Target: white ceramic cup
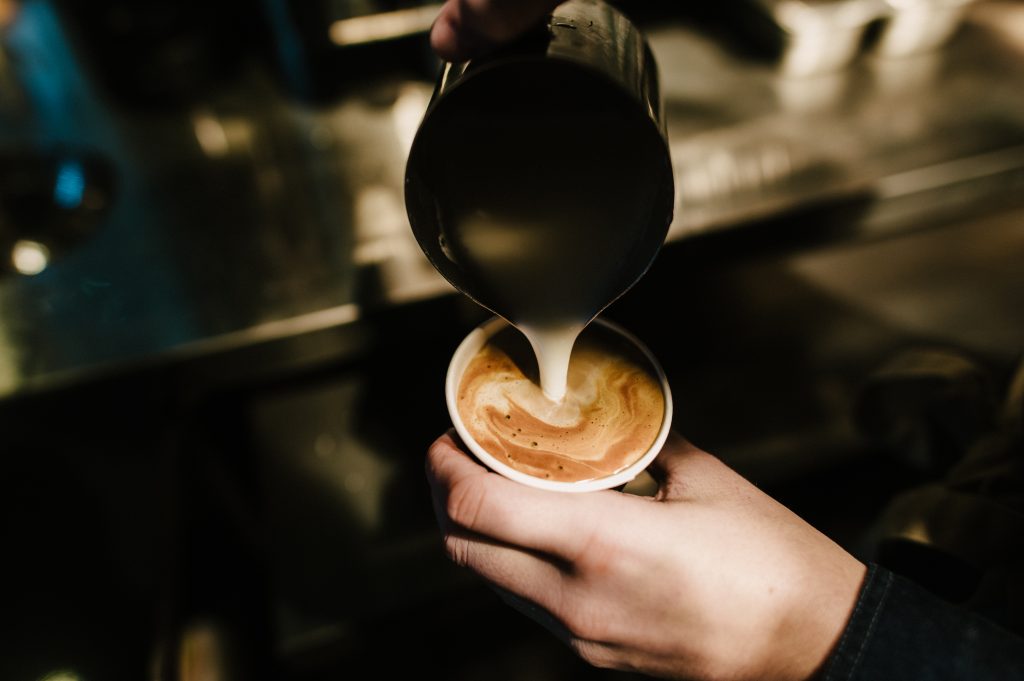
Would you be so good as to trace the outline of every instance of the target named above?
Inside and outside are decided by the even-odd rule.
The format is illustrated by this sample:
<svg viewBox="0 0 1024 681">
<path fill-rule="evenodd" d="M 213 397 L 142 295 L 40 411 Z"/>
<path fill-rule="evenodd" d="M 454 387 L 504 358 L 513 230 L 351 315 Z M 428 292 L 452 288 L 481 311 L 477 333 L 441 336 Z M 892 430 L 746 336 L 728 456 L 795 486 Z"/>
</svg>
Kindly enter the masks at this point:
<svg viewBox="0 0 1024 681">
<path fill-rule="evenodd" d="M 468 449 L 487 467 L 505 477 L 529 486 L 546 490 L 564 492 L 587 492 L 618 487 L 632 480 L 648 467 L 661 450 L 670 432 L 673 409 L 670 387 L 660 364 L 644 344 L 622 327 L 602 319 L 596 319 L 592 323 L 599 324 L 627 340 L 641 352 L 655 373 L 663 393 L 665 406 L 661 425 L 656 438 L 648 450 L 630 466 L 612 475 L 585 481 L 575 482 L 553 481 L 532 476 L 512 468 L 492 455 L 475 440 L 464 425 L 457 408 L 457 393 L 464 373 L 470 362 L 490 338 L 509 325 L 503 318 L 495 317 L 473 330 L 462 342 L 456 350 L 450 362 L 446 378 L 445 390 L 447 407 L 455 429 Z"/>
</svg>

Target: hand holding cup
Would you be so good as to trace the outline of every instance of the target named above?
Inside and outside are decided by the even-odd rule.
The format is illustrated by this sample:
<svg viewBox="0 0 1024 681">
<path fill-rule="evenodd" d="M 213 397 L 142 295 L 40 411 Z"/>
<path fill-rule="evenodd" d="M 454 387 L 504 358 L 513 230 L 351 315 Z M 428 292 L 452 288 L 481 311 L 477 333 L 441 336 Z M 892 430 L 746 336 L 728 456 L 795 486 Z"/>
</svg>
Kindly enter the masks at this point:
<svg viewBox="0 0 1024 681">
<path fill-rule="evenodd" d="M 494 474 L 473 461 L 448 434 L 432 444 L 427 459 L 427 473 L 446 551 L 455 562 L 474 571 L 498 589 L 509 603 L 554 632 L 584 659 L 597 666 L 633 670 L 665 678 L 802 681 L 815 674 L 837 642 L 852 611 L 867 568 L 854 557 L 716 459 L 674 435 L 651 467 L 661 485 L 654 499 L 607 491 L 584 494 L 561 494 L 528 487 Z"/>
</svg>

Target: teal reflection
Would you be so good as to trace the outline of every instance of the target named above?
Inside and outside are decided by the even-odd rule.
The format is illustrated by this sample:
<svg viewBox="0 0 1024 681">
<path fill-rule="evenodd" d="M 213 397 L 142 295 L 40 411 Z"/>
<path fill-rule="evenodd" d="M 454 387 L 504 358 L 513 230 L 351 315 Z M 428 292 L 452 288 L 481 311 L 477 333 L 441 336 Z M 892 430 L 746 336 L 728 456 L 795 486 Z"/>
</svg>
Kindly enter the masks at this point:
<svg viewBox="0 0 1024 681">
<path fill-rule="evenodd" d="M 58 167 L 54 188 L 53 198 L 57 205 L 65 209 L 75 209 L 81 205 L 85 186 L 85 180 L 84 171 L 81 163 L 77 161 L 62 161 Z"/>
</svg>

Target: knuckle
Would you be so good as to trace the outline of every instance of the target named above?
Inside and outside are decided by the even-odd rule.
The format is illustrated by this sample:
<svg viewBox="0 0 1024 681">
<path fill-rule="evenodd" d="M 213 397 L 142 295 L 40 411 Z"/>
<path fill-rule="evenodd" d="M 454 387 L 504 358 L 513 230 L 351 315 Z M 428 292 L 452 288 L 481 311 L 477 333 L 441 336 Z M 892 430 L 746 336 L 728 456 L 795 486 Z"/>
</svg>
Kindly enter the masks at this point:
<svg viewBox="0 0 1024 681">
<path fill-rule="evenodd" d="M 605 641 L 609 630 L 607 620 L 598 613 L 593 607 L 589 605 L 590 601 L 584 601 L 572 610 L 564 615 L 564 624 L 572 636 L 585 642 Z"/>
<path fill-rule="evenodd" d="M 624 550 L 617 538 L 599 531 L 594 531 L 582 540 L 575 562 L 579 571 L 592 578 L 599 578 L 613 574 L 618 570 Z"/>
<path fill-rule="evenodd" d="M 450 488 L 446 502 L 446 511 L 452 522 L 468 529 L 476 528 L 484 506 L 486 497 L 486 488 L 479 477 L 468 477 L 456 481 Z"/>
<path fill-rule="evenodd" d="M 461 567 L 469 567 L 471 560 L 471 555 L 472 551 L 470 542 L 465 538 L 450 534 L 446 534 L 443 539 L 444 549 L 447 556 L 452 562 Z"/>
<path fill-rule="evenodd" d="M 616 661 L 612 652 L 607 646 L 588 640 L 574 638 L 571 642 L 571 646 L 576 654 L 587 663 L 595 667 L 602 668 L 616 668 Z"/>
<path fill-rule="evenodd" d="M 427 451 L 427 455 L 425 459 L 425 467 L 427 475 L 436 479 L 440 477 L 444 454 L 443 446 L 440 439 L 431 444 Z"/>
</svg>

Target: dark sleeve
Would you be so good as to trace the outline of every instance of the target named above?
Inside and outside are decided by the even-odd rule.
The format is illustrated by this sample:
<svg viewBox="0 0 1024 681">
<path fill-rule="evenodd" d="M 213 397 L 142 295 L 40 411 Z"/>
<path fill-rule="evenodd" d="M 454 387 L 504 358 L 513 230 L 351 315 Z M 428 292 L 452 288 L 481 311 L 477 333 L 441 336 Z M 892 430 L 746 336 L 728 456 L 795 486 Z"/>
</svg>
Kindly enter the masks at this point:
<svg viewBox="0 0 1024 681">
<path fill-rule="evenodd" d="M 1024 640 L 979 616 L 938 598 L 917 585 L 877 565 L 869 565 L 868 573 L 849 623 L 836 648 L 827 661 L 819 677 L 820 681 L 967 681 L 1024 681 Z"/>
</svg>

